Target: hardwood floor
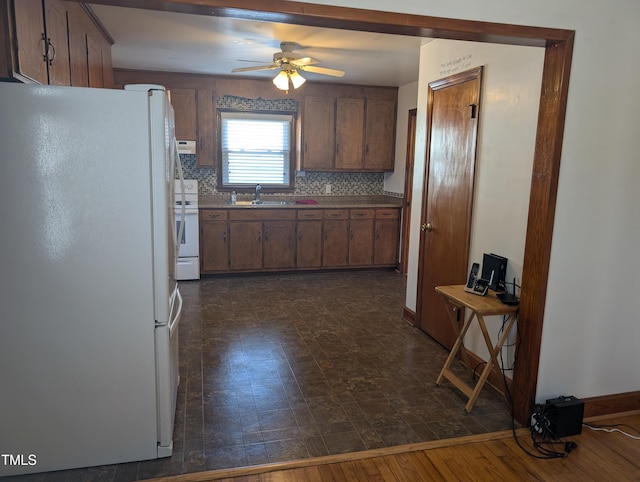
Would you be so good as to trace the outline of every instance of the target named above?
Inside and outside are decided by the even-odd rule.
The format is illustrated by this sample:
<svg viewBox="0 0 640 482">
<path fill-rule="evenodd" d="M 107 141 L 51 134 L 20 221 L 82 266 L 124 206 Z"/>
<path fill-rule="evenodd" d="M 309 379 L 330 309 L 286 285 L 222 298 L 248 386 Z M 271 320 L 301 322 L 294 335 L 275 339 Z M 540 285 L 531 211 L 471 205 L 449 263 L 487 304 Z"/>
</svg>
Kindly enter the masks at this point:
<svg viewBox="0 0 640 482">
<path fill-rule="evenodd" d="M 525 454 L 515 441 L 511 431 L 498 432 L 362 452 L 309 459 L 303 461 L 237 469 L 221 470 L 158 479 L 154 481 L 175 482 L 227 481 L 232 482 L 273 482 L 327 481 L 342 482 L 365 481 L 489 480 L 512 481 L 587 481 L 596 480 L 639 481 L 640 475 L 640 410 L 607 419 L 591 419 L 586 423 L 609 428 L 616 428 L 634 436 L 635 440 L 617 432 L 594 431 L 584 426 L 582 434 L 566 439 L 578 445 L 566 457 L 549 460 L 540 460 Z M 517 435 L 521 445 L 531 454 L 539 454 L 533 449 L 528 429 L 517 429 Z"/>
</svg>

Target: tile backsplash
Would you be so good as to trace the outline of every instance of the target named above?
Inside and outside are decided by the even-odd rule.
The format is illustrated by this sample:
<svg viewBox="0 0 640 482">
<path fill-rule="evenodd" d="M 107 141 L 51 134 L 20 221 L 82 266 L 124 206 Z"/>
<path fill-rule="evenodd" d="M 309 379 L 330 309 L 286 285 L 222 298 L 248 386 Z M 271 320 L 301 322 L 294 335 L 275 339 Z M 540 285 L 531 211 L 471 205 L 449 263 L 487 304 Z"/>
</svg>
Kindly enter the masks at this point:
<svg viewBox="0 0 640 482">
<path fill-rule="evenodd" d="M 367 195 L 381 195 L 385 194 L 394 195 L 396 194 L 384 192 L 384 173 L 353 173 L 305 172 L 303 176 L 297 175 L 295 181 L 295 191 L 290 195 L 317 196 L 326 194 L 325 185 L 331 184 L 331 195 L 340 196 Z M 183 165 L 184 177 L 188 179 L 197 179 L 199 183 L 199 194 L 204 195 L 218 194 L 217 187 L 216 169 L 210 168 L 196 167 L 196 155 L 188 154 L 181 154 L 180 158 Z"/>
</svg>

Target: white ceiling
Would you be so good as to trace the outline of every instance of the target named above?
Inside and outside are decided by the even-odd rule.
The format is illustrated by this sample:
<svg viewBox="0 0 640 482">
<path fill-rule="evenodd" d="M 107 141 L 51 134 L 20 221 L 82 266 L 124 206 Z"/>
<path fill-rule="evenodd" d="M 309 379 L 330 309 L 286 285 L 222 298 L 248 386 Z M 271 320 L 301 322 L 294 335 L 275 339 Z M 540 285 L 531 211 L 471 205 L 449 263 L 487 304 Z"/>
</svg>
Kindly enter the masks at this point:
<svg viewBox="0 0 640 482">
<path fill-rule="evenodd" d="M 338 78 L 307 72 L 302 73 L 308 81 L 336 82 L 369 85 L 400 86 L 418 80 L 419 47 L 431 39 L 383 34 L 234 19 L 99 5 L 90 5 L 113 39 L 112 56 L 114 68 L 151 70 L 246 77 L 271 78 L 275 76 L 275 71 L 262 71 L 232 75 L 231 69 L 271 63 L 273 54 L 280 51 L 280 41 L 296 42 L 299 47 L 295 52 L 320 60 L 318 66 L 346 71 L 345 77 Z"/>
</svg>

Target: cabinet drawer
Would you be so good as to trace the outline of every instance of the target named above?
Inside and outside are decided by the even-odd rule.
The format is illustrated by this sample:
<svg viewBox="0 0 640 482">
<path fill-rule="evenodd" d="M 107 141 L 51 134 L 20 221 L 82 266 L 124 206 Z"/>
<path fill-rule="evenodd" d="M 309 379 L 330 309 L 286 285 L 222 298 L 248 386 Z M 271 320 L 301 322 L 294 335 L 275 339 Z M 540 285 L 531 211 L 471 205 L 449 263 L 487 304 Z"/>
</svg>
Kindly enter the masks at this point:
<svg viewBox="0 0 640 482">
<path fill-rule="evenodd" d="M 370 219 L 374 218 L 374 213 L 376 212 L 372 209 L 352 209 L 351 212 L 350 218 L 353 219 Z"/>
<path fill-rule="evenodd" d="M 325 210 L 324 218 L 327 219 L 348 219 L 348 210 L 344 209 L 334 209 L 332 210 Z"/>
<path fill-rule="evenodd" d="M 322 210 L 312 209 L 305 209 L 303 210 L 299 210 L 297 216 L 298 220 L 304 220 L 308 219 L 312 220 L 317 219 L 319 220 L 323 218 L 323 212 Z"/>
<path fill-rule="evenodd" d="M 229 215 L 229 219 L 233 221 L 236 220 L 295 220 L 297 211 L 289 209 L 250 208 L 248 209 L 231 209 Z"/>
<path fill-rule="evenodd" d="M 379 219 L 397 219 L 399 216 L 399 209 L 385 208 L 381 209 L 377 209 L 376 212 L 376 218 Z"/>
<path fill-rule="evenodd" d="M 200 219 L 204 221 L 219 220 L 227 220 L 227 210 L 200 210 Z"/>
</svg>

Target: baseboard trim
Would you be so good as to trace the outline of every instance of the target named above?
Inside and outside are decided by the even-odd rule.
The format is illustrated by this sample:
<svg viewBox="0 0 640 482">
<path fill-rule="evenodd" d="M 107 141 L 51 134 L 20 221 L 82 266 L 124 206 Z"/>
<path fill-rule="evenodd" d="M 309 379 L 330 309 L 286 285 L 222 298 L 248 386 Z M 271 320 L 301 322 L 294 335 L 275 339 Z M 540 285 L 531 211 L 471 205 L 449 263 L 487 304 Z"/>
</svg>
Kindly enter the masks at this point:
<svg viewBox="0 0 640 482">
<path fill-rule="evenodd" d="M 640 391 L 635 391 L 616 394 L 612 394 L 601 396 L 580 399 L 585 403 L 584 414 L 584 418 L 603 417 L 630 412 L 632 413 L 640 410 Z M 504 396 L 504 384 L 502 373 L 493 367 L 486 383 Z M 471 364 L 475 367 L 479 364 L 486 363 L 486 360 L 483 360 L 474 353 L 467 350 Z M 508 377 L 506 379 L 508 388 L 511 393 L 512 390 L 512 379 Z M 479 377 L 483 368 L 478 370 L 477 375 Z M 558 394 L 559 396 L 572 394 Z"/>
<path fill-rule="evenodd" d="M 416 315 L 415 311 L 408 309 L 410 308 L 404 307 L 403 312 L 403 319 L 413 326 L 416 326 L 415 319 L 416 321 Z"/>
<path fill-rule="evenodd" d="M 640 391 L 628 392 L 581 399 L 585 404 L 584 417 L 594 417 L 625 412 L 640 410 Z"/>
</svg>

